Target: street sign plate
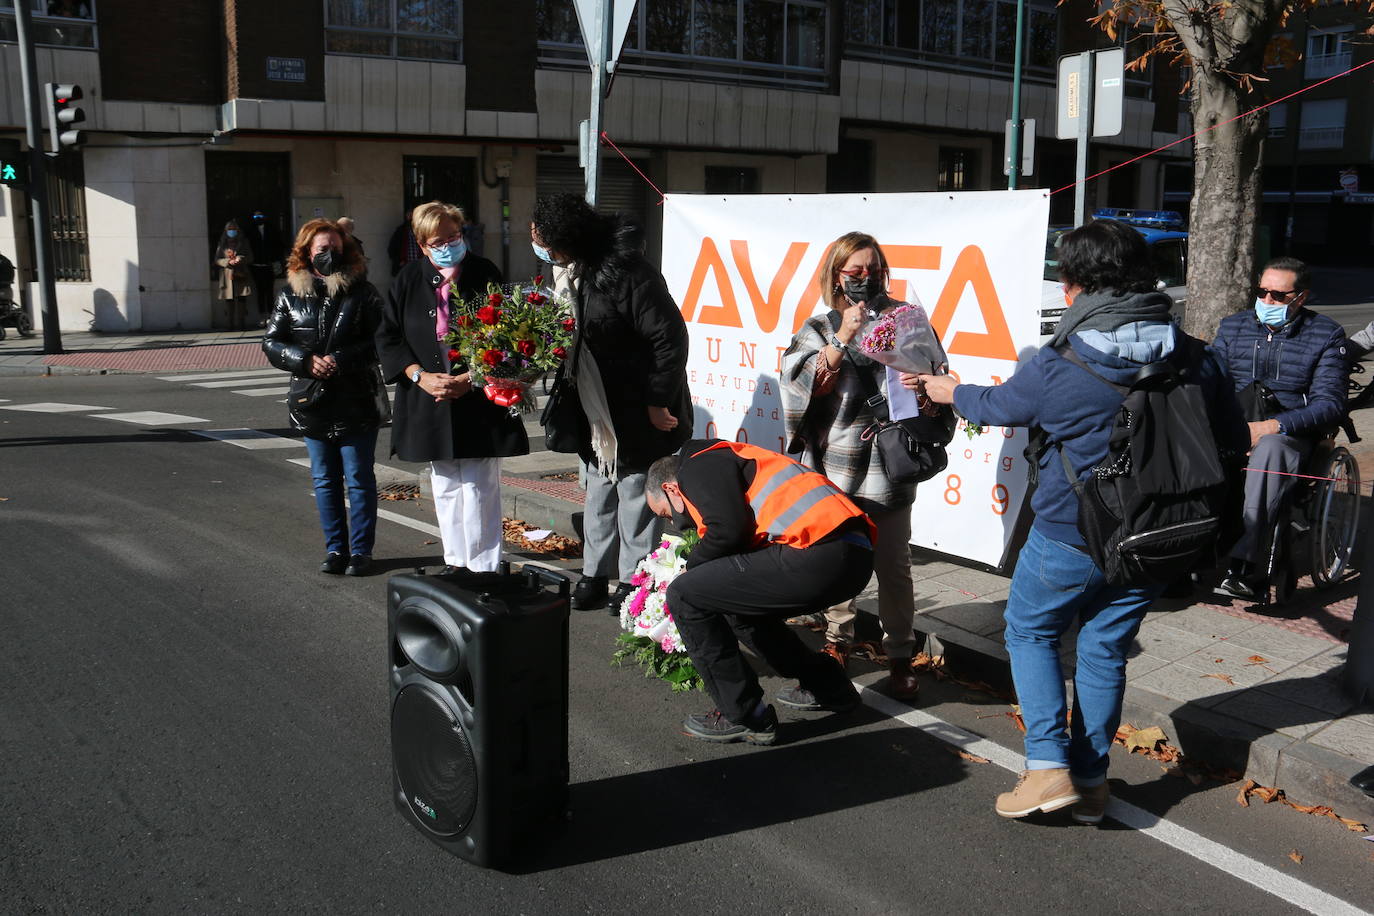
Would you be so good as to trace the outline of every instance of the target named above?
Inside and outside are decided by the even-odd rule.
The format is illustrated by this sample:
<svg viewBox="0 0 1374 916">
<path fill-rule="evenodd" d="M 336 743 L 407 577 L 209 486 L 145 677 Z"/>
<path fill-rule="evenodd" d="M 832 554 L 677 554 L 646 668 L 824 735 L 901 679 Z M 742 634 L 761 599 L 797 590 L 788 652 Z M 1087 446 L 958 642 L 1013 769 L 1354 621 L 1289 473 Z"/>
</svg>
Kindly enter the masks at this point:
<svg viewBox="0 0 1374 916">
<path fill-rule="evenodd" d="M 1021 156 L 1021 165 L 1019 171 L 1020 176 L 1028 176 L 1033 174 L 1035 136 L 1036 132 L 1036 119 L 1022 119 Z M 1004 139 L 1004 175 L 1010 175 L 1012 127 L 1013 122 L 1009 120 L 1005 121 Z"/>
<path fill-rule="evenodd" d="M 1121 135 L 1123 124 L 1124 88 L 1124 48 L 1113 48 L 1096 52 L 1094 58 L 1094 72 L 1096 84 L 1093 96 L 1093 116 L 1092 137 L 1108 137 Z"/>
<path fill-rule="evenodd" d="M 636 7 L 636 0 L 574 0 L 576 13 L 590 65 L 595 67 L 602 58 L 613 66 L 618 59 L 623 48 L 630 22 Z M 606 55 L 601 53 L 604 28 L 601 16 L 603 9 L 610 11 L 612 28 L 611 32 L 612 46 Z"/>
</svg>

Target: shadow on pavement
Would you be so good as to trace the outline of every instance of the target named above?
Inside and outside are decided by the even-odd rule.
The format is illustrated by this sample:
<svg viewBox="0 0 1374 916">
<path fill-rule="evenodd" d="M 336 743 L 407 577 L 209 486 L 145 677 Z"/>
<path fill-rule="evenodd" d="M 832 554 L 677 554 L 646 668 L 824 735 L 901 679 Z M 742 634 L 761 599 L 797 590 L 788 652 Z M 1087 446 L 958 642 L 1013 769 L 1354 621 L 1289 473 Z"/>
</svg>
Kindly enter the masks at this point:
<svg viewBox="0 0 1374 916">
<path fill-rule="evenodd" d="M 47 436 L 24 436 L 0 439 L 0 448 L 85 445 L 183 443 L 211 443 L 215 440 L 186 431 L 179 430 L 147 430 L 134 433 L 107 435 Z"/>
</svg>

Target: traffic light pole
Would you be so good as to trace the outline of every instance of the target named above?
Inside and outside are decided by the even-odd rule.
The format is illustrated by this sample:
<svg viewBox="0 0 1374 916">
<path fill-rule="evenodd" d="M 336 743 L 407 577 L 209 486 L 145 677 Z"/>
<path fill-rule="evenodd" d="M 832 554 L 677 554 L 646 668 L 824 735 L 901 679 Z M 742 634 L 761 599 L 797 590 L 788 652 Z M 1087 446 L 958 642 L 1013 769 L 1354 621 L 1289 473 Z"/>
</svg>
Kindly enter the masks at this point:
<svg viewBox="0 0 1374 916">
<path fill-rule="evenodd" d="M 29 151 L 30 172 L 28 193 L 32 219 L 35 260 L 38 278 L 40 307 L 43 327 L 43 351 L 46 355 L 63 353 L 55 287 L 53 253 L 50 233 L 51 219 L 47 179 L 47 162 L 42 135 L 42 118 L 32 39 L 29 3 L 17 0 L 14 5 L 21 64 L 22 87 L 26 117 L 26 134 Z"/>
</svg>

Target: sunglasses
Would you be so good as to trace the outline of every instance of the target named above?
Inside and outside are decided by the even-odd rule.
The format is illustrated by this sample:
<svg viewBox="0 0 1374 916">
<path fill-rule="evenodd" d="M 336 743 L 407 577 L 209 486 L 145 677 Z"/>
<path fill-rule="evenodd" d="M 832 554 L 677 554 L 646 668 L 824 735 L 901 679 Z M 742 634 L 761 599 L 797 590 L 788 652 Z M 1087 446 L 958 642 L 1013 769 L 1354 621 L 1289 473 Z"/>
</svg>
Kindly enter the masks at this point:
<svg viewBox="0 0 1374 916">
<path fill-rule="evenodd" d="M 1284 291 L 1266 289 L 1262 287 L 1256 287 L 1255 292 L 1256 298 L 1260 299 L 1271 298 L 1277 303 L 1286 303 L 1290 301 L 1300 293 L 1296 290 Z"/>
<path fill-rule="evenodd" d="M 861 267 L 860 268 L 844 269 L 837 271 L 840 275 L 854 279 L 866 278 L 871 275 L 875 275 L 878 271 L 877 267 L 871 271 L 867 268 Z"/>
</svg>

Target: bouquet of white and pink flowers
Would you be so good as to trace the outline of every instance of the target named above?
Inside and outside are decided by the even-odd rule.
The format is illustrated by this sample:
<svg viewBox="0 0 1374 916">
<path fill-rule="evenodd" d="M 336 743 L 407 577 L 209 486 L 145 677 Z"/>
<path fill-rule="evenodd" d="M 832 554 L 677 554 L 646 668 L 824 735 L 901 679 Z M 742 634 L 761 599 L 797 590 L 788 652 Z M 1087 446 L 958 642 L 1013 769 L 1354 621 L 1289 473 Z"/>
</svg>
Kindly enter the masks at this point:
<svg viewBox="0 0 1374 916">
<path fill-rule="evenodd" d="M 947 358 L 923 307 L 919 302 L 897 303 L 872 317 L 866 322 L 858 336 L 860 352 L 871 359 L 901 372 L 931 374 L 940 374 Z"/>
<path fill-rule="evenodd" d="M 657 677 L 668 682 L 675 692 L 702 689 L 703 683 L 684 647 L 667 603 L 667 587 L 685 569 L 686 555 L 700 539 L 694 531 L 682 536 L 665 535 L 658 547 L 638 564 L 630 583 L 636 589 L 623 602 L 620 608 L 621 627 L 626 631 L 618 636 L 613 662 L 619 664 L 632 657 L 644 670 L 646 677 Z"/>
</svg>

